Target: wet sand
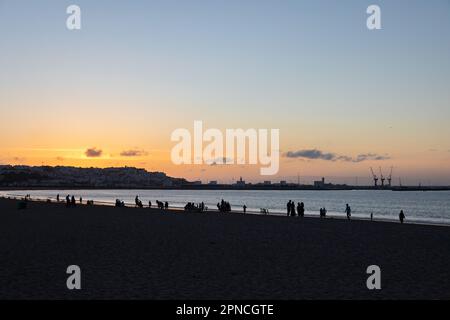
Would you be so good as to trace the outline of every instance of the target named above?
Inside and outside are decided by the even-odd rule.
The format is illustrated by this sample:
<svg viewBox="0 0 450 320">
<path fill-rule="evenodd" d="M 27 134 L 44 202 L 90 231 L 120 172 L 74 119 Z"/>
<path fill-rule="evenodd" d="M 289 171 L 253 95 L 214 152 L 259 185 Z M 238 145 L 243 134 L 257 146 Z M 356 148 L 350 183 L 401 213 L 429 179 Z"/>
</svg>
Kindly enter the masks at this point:
<svg viewBox="0 0 450 320">
<path fill-rule="evenodd" d="M 296 218 L 234 214 L 206 213 L 188 213 L 145 208 L 118 208 L 103 206 L 79 206 L 67 209 L 62 203 L 29 202 L 27 210 L 18 210 L 16 200 L 0 199 L 0 299 L 450 299 L 450 227 L 334 219 Z M 66 267 L 73 264 L 81 266 L 82 289 L 69 291 L 66 287 Z M 366 286 L 366 267 L 377 264 L 381 269 L 381 290 L 368 290 Z"/>
</svg>

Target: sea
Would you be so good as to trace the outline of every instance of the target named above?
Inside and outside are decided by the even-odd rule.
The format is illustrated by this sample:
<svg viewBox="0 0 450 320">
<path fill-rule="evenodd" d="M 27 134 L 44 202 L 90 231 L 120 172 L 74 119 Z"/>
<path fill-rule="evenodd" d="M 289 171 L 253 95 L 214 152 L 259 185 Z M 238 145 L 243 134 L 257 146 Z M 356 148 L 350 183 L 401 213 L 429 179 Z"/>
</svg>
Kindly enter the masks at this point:
<svg viewBox="0 0 450 320">
<path fill-rule="evenodd" d="M 319 216 L 319 209 L 325 207 L 327 211 L 327 217 L 338 218 L 345 218 L 345 205 L 350 204 L 353 218 L 369 219 L 372 213 L 374 220 L 398 221 L 398 215 L 401 209 L 405 212 L 407 222 L 426 224 L 439 224 L 450 225 L 450 191 L 400 191 L 378 190 L 223 190 L 132 190 L 38 190 L 0 191 L 0 196 L 7 197 L 22 197 L 28 194 L 35 200 L 56 200 L 58 193 L 63 201 L 66 195 L 74 195 L 77 200 L 82 197 L 83 201 L 92 200 L 97 204 L 114 205 L 116 199 L 120 199 L 130 206 L 134 206 L 134 200 L 137 195 L 146 207 L 151 200 L 154 207 L 157 200 L 169 202 L 169 207 L 182 209 L 187 202 L 199 203 L 203 201 L 210 211 L 217 211 L 217 205 L 222 199 L 230 203 L 233 211 L 243 211 L 243 205 L 247 205 L 247 214 L 261 214 L 261 208 L 268 209 L 269 215 L 277 215 L 286 216 L 286 205 L 288 201 L 301 202 L 305 204 L 306 216 Z"/>
</svg>

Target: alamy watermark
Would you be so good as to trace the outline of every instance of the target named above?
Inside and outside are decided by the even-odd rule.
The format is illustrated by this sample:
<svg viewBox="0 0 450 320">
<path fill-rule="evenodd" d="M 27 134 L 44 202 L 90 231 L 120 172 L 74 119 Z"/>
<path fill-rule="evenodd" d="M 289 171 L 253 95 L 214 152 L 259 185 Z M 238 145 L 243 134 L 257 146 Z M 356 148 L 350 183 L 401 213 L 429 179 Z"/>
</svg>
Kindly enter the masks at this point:
<svg viewBox="0 0 450 320">
<path fill-rule="evenodd" d="M 77 5 L 71 5 L 67 7 L 66 12 L 69 15 L 66 20 L 66 25 L 67 29 L 72 30 L 80 30 L 81 28 L 81 8 Z"/>
<path fill-rule="evenodd" d="M 270 137 L 268 129 L 226 129 L 224 134 L 220 129 L 210 128 L 203 132 L 203 121 L 194 121 L 193 136 L 188 129 L 183 128 L 179 128 L 173 131 L 171 135 L 171 141 L 178 142 L 171 150 L 171 159 L 173 163 L 177 165 L 186 164 L 228 165 L 233 164 L 242 165 L 246 164 L 255 165 L 260 165 L 260 175 L 274 175 L 278 173 L 280 152 L 279 147 L 279 129 L 270 129 Z M 204 149 L 205 142 L 207 144 Z"/>
<path fill-rule="evenodd" d="M 379 266 L 377 265 L 371 265 L 367 267 L 366 272 L 366 273 L 370 275 L 367 279 L 366 284 L 367 288 L 370 290 L 380 290 L 381 288 L 381 270 Z"/>
<path fill-rule="evenodd" d="M 366 19 L 366 25 L 369 30 L 380 30 L 381 28 L 381 10 L 379 6 L 377 5 L 371 5 L 367 7 L 366 13 L 371 15 Z"/>
<path fill-rule="evenodd" d="M 72 290 L 80 290 L 81 288 L 81 270 L 79 266 L 77 265 L 71 265 L 67 267 L 66 272 L 66 273 L 70 275 L 67 279 L 66 283 L 67 289 Z"/>
<path fill-rule="evenodd" d="M 66 20 L 66 26 L 68 30 L 81 30 L 81 8 L 77 5 L 73 4 L 67 7 L 66 12 L 69 15 Z M 381 11 L 380 6 L 373 4 L 367 7 L 366 12 L 369 16 L 366 21 L 366 25 L 369 30 L 381 30 Z"/>
</svg>

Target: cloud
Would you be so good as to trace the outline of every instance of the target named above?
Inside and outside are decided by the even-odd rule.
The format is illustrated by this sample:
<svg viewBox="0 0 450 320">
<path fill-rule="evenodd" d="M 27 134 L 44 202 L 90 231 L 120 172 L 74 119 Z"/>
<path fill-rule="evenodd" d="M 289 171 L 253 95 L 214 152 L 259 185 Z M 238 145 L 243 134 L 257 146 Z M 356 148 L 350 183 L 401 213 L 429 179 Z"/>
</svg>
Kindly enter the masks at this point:
<svg viewBox="0 0 450 320">
<path fill-rule="evenodd" d="M 374 161 L 387 160 L 391 158 L 387 155 L 380 155 L 372 153 L 367 153 L 369 154 L 361 154 L 356 157 L 356 159 L 353 159 L 350 161 L 355 162 L 360 162 L 368 160 L 376 160 Z"/>
<path fill-rule="evenodd" d="M 318 159 L 330 161 L 334 161 L 337 160 L 337 155 L 333 153 L 325 153 L 319 150 L 315 149 L 308 149 L 310 150 L 289 151 L 285 154 L 286 157 L 291 158 L 301 158 L 314 159 Z"/>
<path fill-rule="evenodd" d="M 125 157 L 136 157 L 148 155 L 148 153 L 142 150 L 125 150 L 127 151 L 122 151 L 120 154 L 120 156 Z"/>
<path fill-rule="evenodd" d="M 102 154 L 102 150 L 98 149 L 97 150 L 94 146 L 94 148 L 90 148 L 85 151 L 85 155 L 88 157 L 100 157 Z"/>
<path fill-rule="evenodd" d="M 344 155 L 338 155 L 334 153 L 326 152 L 321 151 L 316 149 L 307 149 L 309 150 L 289 151 L 285 153 L 285 157 L 290 158 L 295 158 L 318 159 L 328 161 L 335 161 L 352 162 L 356 163 L 365 161 L 370 160 L 375 161 L 391 159 L 388 155 L 379 155 L 374 153 L 360 154 L 354 158 L 350 156 Z"/>
</svg>

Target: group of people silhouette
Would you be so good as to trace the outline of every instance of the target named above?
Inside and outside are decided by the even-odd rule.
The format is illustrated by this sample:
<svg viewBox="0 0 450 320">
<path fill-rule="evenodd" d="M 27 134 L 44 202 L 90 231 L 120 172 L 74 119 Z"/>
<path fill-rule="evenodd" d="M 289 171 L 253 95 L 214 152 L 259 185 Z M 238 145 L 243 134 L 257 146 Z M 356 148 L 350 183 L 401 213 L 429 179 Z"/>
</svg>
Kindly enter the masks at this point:
<svg viewBox="0 0 450 320">
<path fill-rule="evenodd" d="M 71 195 L 67 195 L 65 198 L 66 207 L 74 207 L 76 206 L 76 202 L 75 197 L 74 195 L 70 196 Z M 60 196 L 58 193 L 56 198 L 57 202 L 60 202 Z M 79 203 L 82 204 L 83 202 L 83 200 L 81 196 L 79 199 Z"/>
<path fill-rule="evenodd" d="M 66 198 L 66 207 L 75 207 L 76 205 L 76 201 L 74 196 L 67 195 Z"/>
<path fill-rule="evenodd" d="M 305 212 L 304 202 L 298 202 L 296 208 L 295 202 L 291 200 L 289 200 L 289 201 L 287 204 L 287 216 L 296 216 L 296 212 L 298 216 L 303 217 Z"/>
<path fill-rule="evenodd" d="M 231 210 L 231 206 L 229 202 L 225 201 L 222 199 L 220 203 L 217 203 L 217 207 L 220 212 L 230 212 Z"/>
<path fill-rule="evenodd" d="M 115 204 L 116 207 L 125 207 L 125 205 L 124 201 L 119 200 L 121 199 L 116 199 Z"/>
<path fill-rule="evenodd" d="M 169 204 L 166 200 L 166 202 L 161 202 L 163 201 L 156 200 L 156 204 L 158 209 L 167 209 L 169 208 Z M 135 207 L 140 208 L 144 208 L 143 202 L 140 200 L 138 194 L 135 198 Z M 119 199 L 116 199 L 115 204 L 116 207 L 126 207 L 126 206 L 125 202 Z M 152 208 L 152 203 L 150 200 L 148 203 L 148 207 L 151 208 Z"/>
<path fill-rule="evenodd" d="M 168 209 L 169 207 L 169 203 L 167 201 L 163 202 L 158 200 L 156 200 L 156 202 L 158 209 Z"/>
<path fill-rule="evenodd" d="M 289 200 L 286 206 L 287 212 L 287 216 L 296 216 L 303 217 L 305 213 L 305 206 L 303 202 L 297 202 L 297 206 L 293 200 Z M 184 211 L 193 211 L 204 212 L 207 208 L 204 202 L 196 204 L 193 202 L 188 202 L 184 207 Z M 231 212 L 231 207 L 230 203 L 222 199 L 221 201 L 217 203 L 217 209 L 221 212 Z M 76 207 L 75 195 L 67 195 L 65 199 L 66 207 Z M 156 200 L 156 205 L 158 209 L 169 209 L 169 203 Z M 344 211 L 348 220 L 351 219 L 352 210 L 349 204 L 347 203 Z M 319 209 L 319 218 L 325 218 L 328 210 L 324 207 Z M 142 208 L 144 207 L 142 202 L 137 195 L 135 198 L 135 207 Z M 399 219 L 402 225 L 406 217 L 403 210 L 401 210 L 399 214 Z M 125 203 L 119 199 L 116 199 L 115 204 L 116 207 L 125 207 Z M 85 203 L 89 206 L 94 204 L 93 200 L 89 200 Z M 246 214 L 247 206 L 243 204 L 243 212 Z M 269 210 L 265 209 L 261 209 L 261 212 L 267 214 Z M 25 200 L 31 199 L 31 195 L 26 195 L 24 199 Z M 150 200 L 147 207 L 152 208 L 152 202 Z M 57 193 L 57 202 L 60 202 L 60 195 Z M 79 200 L 80 205 L 84 202 L 81 196 Z M 373 212 L 370 215 L 370 220 L 373 221 Z"/>
<path fill-rule="evenodd" d="M 287 216 L 296 216 L 303 217 L 305 212 L 305 207 L 303 202 L 298 202 L 296 206 L 294 201 L 290 200 L 289 200 L 286 206 L 287 212 Z M 348 220 L 350 220 L 351 216 L 351 208 L 348 203 L 346 205 L 345 212 Z M 319 209 L 319 214 L 320 218 L 325 218 L 327 213 L 327 209 L 324 207 Z"/>
<path fill-rule="evenodd" d="M 184 209 L 185 211 L 189 211 L 202 212 L 206 211 L 207 207 L 206 208 L 204 203 L 205 202 L 203 202 L 196 204 L 193 202 L 189 202 L 185 205 Z"/>
</svg>

